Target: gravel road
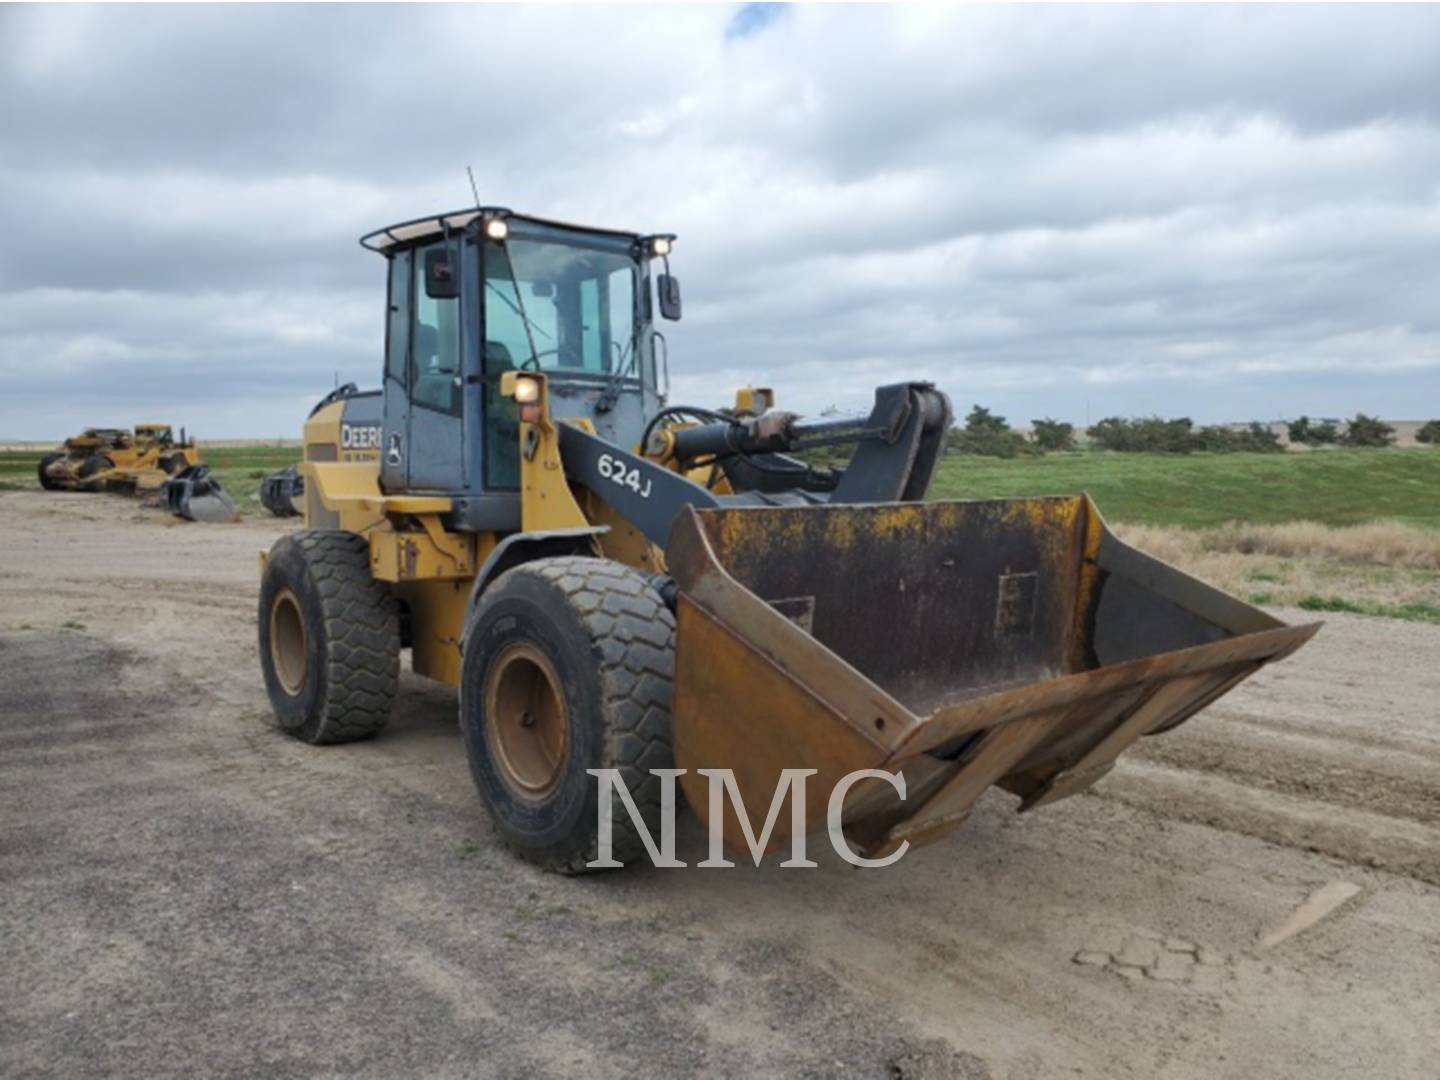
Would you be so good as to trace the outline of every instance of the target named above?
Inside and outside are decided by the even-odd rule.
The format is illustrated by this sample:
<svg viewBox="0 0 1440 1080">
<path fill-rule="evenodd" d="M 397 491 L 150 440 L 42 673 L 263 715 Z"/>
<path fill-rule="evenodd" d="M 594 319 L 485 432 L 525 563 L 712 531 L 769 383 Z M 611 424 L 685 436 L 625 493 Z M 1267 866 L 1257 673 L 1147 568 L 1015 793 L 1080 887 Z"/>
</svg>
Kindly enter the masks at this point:
<svg viewBox="0 0 1440 1080">
<path fill-rule="evenodd" d="M 1267 670 L 1176 733 L 1148 742 L 1091 793 L 1021 818 L 1007 795 L 992 791 L 960 834 L 876 872 L 822 858 L 818 869 L 640 870 L 571 881 L 542 874 L 506 854 L 475 798 L 460 745 L 450 690 L 407 675 L 393 725 L 374 742 L 314 750 L 273 733 L 255 654 L 256 554 L 287 526 L 265 520 L 220 527 L 179 524 L 123 498 L 5 491 L 0 511 L 0 1074 L 497 1076 L 1234 1077 L 1436 1077 L 1440 975 L 1440 627 L 1338 616 L 1295 659 Z M 704 858 L 699 825 L 685 820 L 680 857 Z"/>
</svg>

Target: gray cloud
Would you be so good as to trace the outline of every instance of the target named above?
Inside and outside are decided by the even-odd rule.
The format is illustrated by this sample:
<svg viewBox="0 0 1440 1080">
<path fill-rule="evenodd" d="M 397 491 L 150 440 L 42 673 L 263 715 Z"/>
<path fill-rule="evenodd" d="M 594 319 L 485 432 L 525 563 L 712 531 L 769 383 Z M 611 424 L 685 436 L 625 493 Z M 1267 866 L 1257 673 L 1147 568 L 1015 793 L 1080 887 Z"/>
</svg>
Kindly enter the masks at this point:
<svg viewBox="0 0 1440 1080">
<path fill-rule="evenodd" d="M 1153 411 L 1216 419 L 1367 409 L 1396 416 L 1440 414 L 1440 13 L 1428 8 L 794 8 L 765 21 L 726 7 L 670 8 L 62 8 L 5 6 L 0 23 L 0 437 L 54 437 L 77 425 L 161 416 L 219 435 L 288 434 L 334 378 L 374 383 L 380 366 L 382 263 L 354 241 L 376 225 L 466 203 L 469 163 L 487 200 L 558 218 L 681 233 L 676 266 L 686 281 L 687 319 L 670 333 L 677 397 L 715 405 L 740 381 L 773 383 L 790 407 L 863 406 L 878 381 L 932 377 L 965 404 L 980 399 L 1017 418 Z"/>
</svg>

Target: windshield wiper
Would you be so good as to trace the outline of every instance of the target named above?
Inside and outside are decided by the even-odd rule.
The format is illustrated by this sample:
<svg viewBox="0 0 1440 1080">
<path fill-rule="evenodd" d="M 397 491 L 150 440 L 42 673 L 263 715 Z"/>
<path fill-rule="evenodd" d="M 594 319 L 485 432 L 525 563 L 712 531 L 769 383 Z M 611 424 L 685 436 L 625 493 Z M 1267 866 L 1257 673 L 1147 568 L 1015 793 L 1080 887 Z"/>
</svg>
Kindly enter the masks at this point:
<svg viewBox="0 0 1440 1080">
<path fill-rule="evenodd" d="M 638 329 L 620 352 L 618 360 L 607 376 L 606 385 L 596 403 L 596 411 L 601 413 L 610 411 L 618 400 L 624 378 L 638 355 L 638 350 L 631 352 L 638 334 Z"/>
<path fill-rule="evenodd" d="M 517 274 L 508 246 L 503 243 L 499 245 L 504 255 L 510 275 L 510 279 L 515 292 L 515 304 L 511 302 L 487 276 L 486 282 L 519 316 L 525 329 L 528 343 L 530 347 L 535 370 L 539 371 L 541 367 L 533 331 L 538 329 L 542 334 L 546 333 L 541 328 L 534 326 L 525 311 Z M 545 334 L 548 339 L 552 336 Z"/>
<path fill-rule="evenodd" d="M 513 301 L 491 280 L 487 279 L 486 284 L 514 312 L 518 315 L 525 327 L 532 353 L 532 358 L 539 367 L 538 353 L 535 347 L 532 331 L 538 332 L 550 340 L 554 340 L 552 336 L 529 319 L 523 307 L 523 300 L 516 285 L 516 301 Z"/>
</svg>

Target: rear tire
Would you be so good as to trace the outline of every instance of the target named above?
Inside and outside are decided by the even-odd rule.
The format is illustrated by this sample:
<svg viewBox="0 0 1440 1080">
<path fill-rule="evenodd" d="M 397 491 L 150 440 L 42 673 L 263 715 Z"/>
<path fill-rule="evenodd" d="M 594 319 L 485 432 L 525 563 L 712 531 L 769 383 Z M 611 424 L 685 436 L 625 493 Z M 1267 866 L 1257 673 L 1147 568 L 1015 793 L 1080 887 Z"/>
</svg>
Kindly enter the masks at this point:
<svg viewBox="0 0 1440 1080">
<path fill-rule="evenodd" d="M 486 590 L 466 629 L 460 697 L 461 725 L 474 783 L 504 839 L 519 855 L 545 868 L 571 874 L 583 873 L 598 854 L 598 781 L 586 769 L 616 768 L 652 836 L 659 842 L 661 783 L 651 770 L 673 767 L 670 711 L 674 665 L 675 619 L 654 589 L 650 577 L 620 563 L 596 558 L 569 556 L 535 560 L 506 572 Z M 623 803 L 613 792 L 613 855 L 623 863 L 644 853 L 644 844 Z"/>
<path fill-rule="evenodd" d="M 388 723 L 398 685 L 399 665 L 398 605 L 386 586 L 371 576 L 368 541 L 350 532 L 306 530 L 282 538 L 272 547 L 262 580 L 259 608 L 259 647 L 261 664 L 278 729 L 311 744 L 339 743 L 373 736 Z"/>
<path fill-rule="evenodd" d="M 61 482 L 49 476 L 47 471 L 53 463 L 66 457 L 63 453 L 51 453 L 42 457 L 37 468 L 39 483 L 44 490 L 61 490 L 65 485 Z"/>
<path fill-rule="evenodd" d="M 86 459 L 76 472 L 80 482 L 80 489 L 89 492 L 97 492 L 102 490 L 104 481 L 94 479 L 96 474 L 115 468 L 113 460 L 104 454 L 97 454 Z"/>
</svg>

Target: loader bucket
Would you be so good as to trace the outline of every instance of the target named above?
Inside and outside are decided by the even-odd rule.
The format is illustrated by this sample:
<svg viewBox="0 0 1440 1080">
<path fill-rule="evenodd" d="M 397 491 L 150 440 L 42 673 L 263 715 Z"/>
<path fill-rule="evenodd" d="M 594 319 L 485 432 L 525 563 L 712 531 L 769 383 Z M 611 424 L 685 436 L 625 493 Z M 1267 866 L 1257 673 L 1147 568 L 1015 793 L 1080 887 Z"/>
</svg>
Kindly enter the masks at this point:
<svg viewBox="0 0 1440 1080">
<path fill-rule="evenodd" d="M 1174 728 L 1268 662 L 1288 655 L 1315 634 L 1319 623 L 1293 627 L 1124 544 L 1111 533 L 1088 496 L 987 501 L 684 510 L 666 545 L 668 566 L 678 585 L 676 675 L 673 711 L 676 762 L 688 800 L 702 820 L 710 817 L 707 779 L 695 770 L 730 768 L 754 831 L 766 821 L 784 769 L 817 770 L 805 783 L 804 828 L 822 829 L 835 785 L 855 770 L 879 769 L 905 776 L 905 799 L 888 783 L 866 778 L 850 788 L 841 812 L 844 832 L 855 849 L 872 857 L 938 839 L 961 824 L 981 794 L 995 784 L 1019 796 L 1022 812 L 1074 794 L 1096 782 L 1136 738 Z M 726 844 L 743 853 L 744 833 L 727 799 L 723 808 Z M 777 812 L 768 849 L 787 846 L 792 815 Z"/>
</svg>

